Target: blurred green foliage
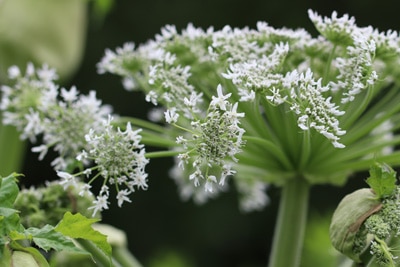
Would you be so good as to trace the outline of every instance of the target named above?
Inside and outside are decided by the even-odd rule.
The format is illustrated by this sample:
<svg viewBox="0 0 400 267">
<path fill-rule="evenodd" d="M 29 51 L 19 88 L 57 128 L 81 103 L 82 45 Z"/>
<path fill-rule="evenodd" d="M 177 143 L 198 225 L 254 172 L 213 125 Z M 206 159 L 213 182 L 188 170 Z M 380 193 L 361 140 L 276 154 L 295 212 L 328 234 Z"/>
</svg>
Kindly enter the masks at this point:
<svg viewBox="0 0 400 267">
<path fill-rule="evenodd" d="M 24 70 L 28 61 L 38 64 L 46 63 L 51 66 L 57 68 L 59 75 L 64 78 L 69 77 L 77 68 L 82 56 L 85 42 L 87 5 L 86 1 L 80 0 L 37 0 L 33 1 L 29 0 L 2 0 L 0 3 L 0 81 L 5 79 L 6 72 L 9 66 L 17 65 Z"/>
<path fill-rule="evenodd" d="M 331 213 L 326 212 L 322 214 L 315 212 L 313 212 L 310 216 L 306 230 L 305 236 L 306 236 L 304 245 L 303 250 L 301 267 L 321 266 L 328 267 L 338 267 L 341 256 L 339 252 L 335 250 L 330 241 L 329 232 L 332 211 Z"/>
</svg>

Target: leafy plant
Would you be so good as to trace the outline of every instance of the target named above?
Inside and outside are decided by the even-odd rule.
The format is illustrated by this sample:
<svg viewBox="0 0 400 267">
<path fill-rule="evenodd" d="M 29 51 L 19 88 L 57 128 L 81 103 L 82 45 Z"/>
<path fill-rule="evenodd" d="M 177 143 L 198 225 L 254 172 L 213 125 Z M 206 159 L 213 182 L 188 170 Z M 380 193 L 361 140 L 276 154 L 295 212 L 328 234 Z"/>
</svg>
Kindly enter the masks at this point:
<svg viewBox="0 0 400 267">
<path fill-rule="evenodd" d="M 41 267 L 49 266 L 45 257 L 41 252 L 62 251 L 67 251 L 91 255 L 88 251 L 83 249 L 77 245 L 74 241 L 86 240 L 83 242 L 93 242 L 108 258 L 109 264 L 111 264 L 111 247 L 107 242 L 107 237 L 92 228 L 92 224 L 100 220 L 98 219 L 89 219 L 79 214 L 74 214 L 66 212 L 63 219 L 55 226 L 48 224 L 40 228 L 34 227 L 25 228 L 20 221 L 19 211 L 14 208 L 14 203 L 17 198 L 19 191 L 17 180 L 19 175 L 15 173 L 0 179 L 0 266 L 13 266 L 12 263 L 16 260 L 27 259 L 31 266 L 37 265 Z"/>
</svg>

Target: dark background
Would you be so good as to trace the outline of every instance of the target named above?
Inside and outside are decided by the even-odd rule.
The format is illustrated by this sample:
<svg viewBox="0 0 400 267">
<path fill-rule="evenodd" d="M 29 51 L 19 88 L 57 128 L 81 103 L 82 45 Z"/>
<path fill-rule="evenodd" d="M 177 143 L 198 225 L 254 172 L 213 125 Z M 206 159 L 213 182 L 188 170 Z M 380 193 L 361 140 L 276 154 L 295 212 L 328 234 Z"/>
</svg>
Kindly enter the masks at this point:
<svg viewBox="0 0 400 267">
<path fill-rule="evenodd" d="M 397 31 L 400 27 L 398 1 L 352 0 L 332 1 L 310 1 L 212 0 L 149 0 L 145 1 L 117 0 L 107 16 L 101 22 L 89 13 L 89 19 L 85 51 L 81 66 L 73 77 L 65 86 L 76 85 L 82 93 L 95 89 L 98 97 L 106 103 L 113 105 L 117 114 L 144 117 L 149 107 L 140 93 L 128 93 L 123 90 L 119 78 L 109 75 L 97 75 L 95 64 L 100 61 L 106 48 L 113 49 L 130 40 L 138 44 L 154 37 L 165 24 L 174 24 L 181 30 L 190 22 L 198 27 L 219 29 L 227 24 L 237 27 L 255 27 L 257 21 L 266 21 L 270 25 L 276 27 L 305 28 L 312 33 L 316 33 L 307 15 L 307 9 L 311 8 L 321 14 L 330 16 L 334 9 L 341 15 L 347 13 L 355 17 L 359 26 L 371 25 L 382 30 L 392 29 Z M 271 187 L 268 191 L 272 203 L 263 211 L 245 214 L 239 212 L 234 188 L 203 206 L 197 206 L 190 202 L 180 202 L 175 184 L 167 175 L 171 160 L 151 160 L 147 169 L 149 173 L 149 189 L 145 192 L 139 191 L 134 194 L 131 203 L 126 203 L 121 209 L 114 205 L 103 214 L 104 221 L 125 230 L 128 235 L 130 248 L 137 258 L 146 266 L 157 266 L 153 262 L 177 255 L 183 258 L 184 262 L 183 266 L 234 267 L 266 266 L 276 215 L 279 196 L 279 189 Z M 310 203 L 311 214 L 329 215 L 343 195 L 365 185 L 366 174 L 356 174 L 344 187 L 316 186 L 312 189 Z M 37 155 L 28 154 L 23 171 L 32 182 L 55 176 L 47 161 L 37 162 Z"/>
</svg>

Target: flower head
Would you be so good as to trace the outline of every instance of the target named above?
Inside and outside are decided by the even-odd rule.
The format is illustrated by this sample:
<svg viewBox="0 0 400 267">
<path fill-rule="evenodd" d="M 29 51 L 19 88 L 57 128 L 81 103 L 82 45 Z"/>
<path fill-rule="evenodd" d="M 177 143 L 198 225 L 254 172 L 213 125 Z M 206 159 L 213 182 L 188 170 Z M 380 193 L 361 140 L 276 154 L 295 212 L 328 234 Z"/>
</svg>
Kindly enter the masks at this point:
<svg viewBox="0 0 400 267">
<path fill-rule="evenodd" d="M 195 187 L 201 187 L 206 192 L 214 194 L 225 187 L 225 181 L 228 176 L 232 176 L 235 172 L 233 165 L 238 159 L 234 156 L 239 153 L 245 142 L 242 138 L 245 131 L 240 126 L 240 120 L 245 114 L 237 111 L 238 106 L 236 102 L 233 106 L 228 100 L 232 94 L 223 95 L 222 86 L 218 84 L 217 91 L 217 96 L 212 96 L 207 113 L 201 116 L 197 114 L 193 114 L 193 120 L 187 120 L 183 119 L 178 122 L 174 120 L 174 126 L 178 129 L 184 132 L 176 138 L 176 143 L 182 152 L 177 156 L 178 160 L 178 166 L 175 170 L 176 173 L 180 171 L 188 175 L 189 180 L 194 187 L 189 191 L 190 186 L 186 185 L 185 194 L 197 194 Z M 177 111 L 174 109 L 166 112 L 167 122 L 171 122 L 170 120 Z M 178 174 L 177 180 L 180 177 L 184 176 Z"/>
<path fill-rule="evenodd" d="M 369 168 L 372 154 L 379 159 L 384 148 L 391 154 L 384 154 L 385 162 L 398 164 L 395 150 L 387 150 L 400 143 L 394 130 L 400 125 L 390 118 L 400 113 L 397 66 L 400 59 L 400 38 L 396 32 L 390 31 L 383 33 L 371 27 L 358 27 L 354 18 L 347 15 L 340 16 L 335 12 L 329 17 L 324 18 L 309 10 L 309 17 L 321 35 L 315 37 L 303 30 L 277 29 L 259 21 L 254 29 L 246 27 L 240 29 L 227 26 L 219 30 L 212 29 L 202 30 L 190 25 L 180 33 L 172 26 L 167 26 L 153 39 L 135 49 L 131 46 L 127 51 L 118 47 L 115 52 L 107 52 L 99 66 L 99 72 L 111 72 L 133 81 L 145 94 L 148 101 L 164 108 L 166 125 L 164 131 L 160 131 L 158 142 L 171 149 L 171 153 L 176 153 L 176 165 L 171 172 L 184 197 L 191 196 L 201 203 L 224 187 L 226 176 L 231 176 L 247 195 L 253 195 L 245 206 L 263 206 L 267 199 L 261 196 L 268 182 L 281 185 L 288 180 L 300 175 L 312 183 L 342 184 L 351 172 Z M 378 127 L 384 131 L 378 134 L 373 130 Z M 380 127 L 390 122 L 391 128 Z"/>
<path fill-rule="evenodd" d="M 10 78 L 14 79 L 15 83 L 13 87 L 3 86 L 1 91 L 3 91 L 1 108 L 4 112 L 3 123 L 14 125 L 20 130 L 22 139 L 28 138 L 32 141 L 37 141 L 38 136 L 42 137 L 41 144 L 33 148 L 32 151 L 40 153 L 39 159 L 43 159 L 50 148 L 57 152 L 59 156 L 51 163 L 56 170 L 65 170 L 69 164 L 73 164 L 74 158 L 79 151 L 86 148 L 85 134 L 91 129 L 99 129 L 101 123 L 111 111 L 110 107 L 102 105 L 101 101 L 97 99 L 94 90 L 87 95 L 80 95 L 76 87 L 72 87 L 68 90 L 64 88 L 59 89 L 54 80 L 58 77 L 53 70 L 45 66 L 37 71 L 32 64 L 29 63 L 25 76 L 21 76 L 20 72 L 16 66 L 10 68 Z"/>
<path fill-rule="evenodd" d="M 53 70 L 46 65 L 36 71 L 33 64 L 29 63 L 24 77 L 17 66 L 13 66 L 8 69 L 9 77 L 14 84 L 10 86 L 5 85 L 1 87 L 2 97 L 1 99 L 0 110 L 2 110 L 2 119 L 4 124 L 15 126 L 21 133 L 21 138 L 24 139 L 36 140 L 36 136 L 43 132 L 42 126 L 39 122 L 40 118 L 38 111 L 41 105 L 46 105 L 48 101 L 44 95 L 54 91 L 58 89 L 54 82 L 57 76 Z"/>
<path fill-rule="evenodd" d="M 78 187 L 79 195 L 91 194 L 90 190 L 94 181 L 101 177 L 103 178 L 102 189 L 93 204 L 94 214 L 108 208 L 109 189 L 107 185 L 114 185 L 117 192 L 118 205 L 121 206 L 123 202 L 130 202 L 129 196 L 136 188 L 147 189 L 147 175 L 145 170 L 148 160 L 145 156 L 145 149 L 141 143 L 140 129 L 133 130 L 131 124 L 127 123 L 122 130 L 112 124 L 111 109 L 96 98 L 96 92 L 90 91 L 88 95 L 81 95 L 75 86 L 68 89 L 58 87 L 54 81 L 57 77 L 55 71 L 45 66 L 41 69 L 36 70 L 30 63 L 24 77 L 17 67 L 11 67 L 9 71 L 10 78 L 16 83 L 11 87 L 3 86 L 2 102 L 0 107 L 3 111 L 3 122 L 17 127 L 21 132 L 21 138 L 28 138 L 32 141 L 39 139 L 41 143 L 32 148 L 33 152 L 39 153 L 39 159 L 43 159 L 51 148 L 59 155 L 51 162 L 61 179 L 60 183 L 65 189 Z M 81 178 L 91 178 L 88 183 L 82 185 Z M 73 173 L 78 168 L 79 172 Z"/>
<path fill-rule="evenodd" d="M 145 172 L 145 168 L 149 160 L 145 158 L 143 145 L 140 143 L 141 137 L 139 134 L 140 130 L 133 130 L 129 122 L 123 131 L 119 128 L 116 129 L 112 124 L 113 119 L 110 115 L 107 120 L 103 121 L 103 128 L 99 131 L 91 129 L 85 137 L 88 147 L 77 156 L 77 160 L 84 162 L 88 160 L 94 164 L 81 172 L 73 175 L 69 174 L 59 173 L 59 175 L 71 177 L 83 174 L 92 175 L 90 183 L 97 179 L 103 178 L 102 188 L 94 204 L 94 214 L 97 212 L 107 208 L 109 192 L 108 184 L 116 187 L 118 204 L 120 206 L 125 202 L 131 202 L 129 196 L 136 188 L 147 189 L 147 175 Z"/>
</svg>

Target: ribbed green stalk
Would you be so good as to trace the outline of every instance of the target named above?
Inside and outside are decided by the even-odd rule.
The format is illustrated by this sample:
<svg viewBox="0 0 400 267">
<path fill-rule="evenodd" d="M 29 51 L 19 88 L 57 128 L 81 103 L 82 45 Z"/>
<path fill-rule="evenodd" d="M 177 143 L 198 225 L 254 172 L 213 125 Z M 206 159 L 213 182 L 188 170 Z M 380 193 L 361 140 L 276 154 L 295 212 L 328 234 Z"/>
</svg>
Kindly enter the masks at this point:
<svg viewBox="0 0 400 267">
<path fill-rule="evenodd" d="M 108 267 L 123 267 L 120 264 L 110 257 L 108 256 L 104 253 L 90 241 L 83 239 L 76 239 L 80 246 L 88 252 L 90 253 L 97 266 Z"/>
<path fill-rule="evenodd" d="M 123 267 L 142 267 L 142 266 L 134 256 L 128 251 L 126 247 L 114 247 L 113 250 L 113 255 L 114 259 L 118 261 Z"/>
<path fill-rule="evenodd" d="M 308 206 L 308 202 L 310 186 L 303 177 L 296 177 L 290 180 L 283 187 L 275 230 L 273 241 L 273 245 L 269 260 L 269 267 L 296 267 L 300 266 L 301 260 L 301 255 L 307 219 Z"/>
</svg>

